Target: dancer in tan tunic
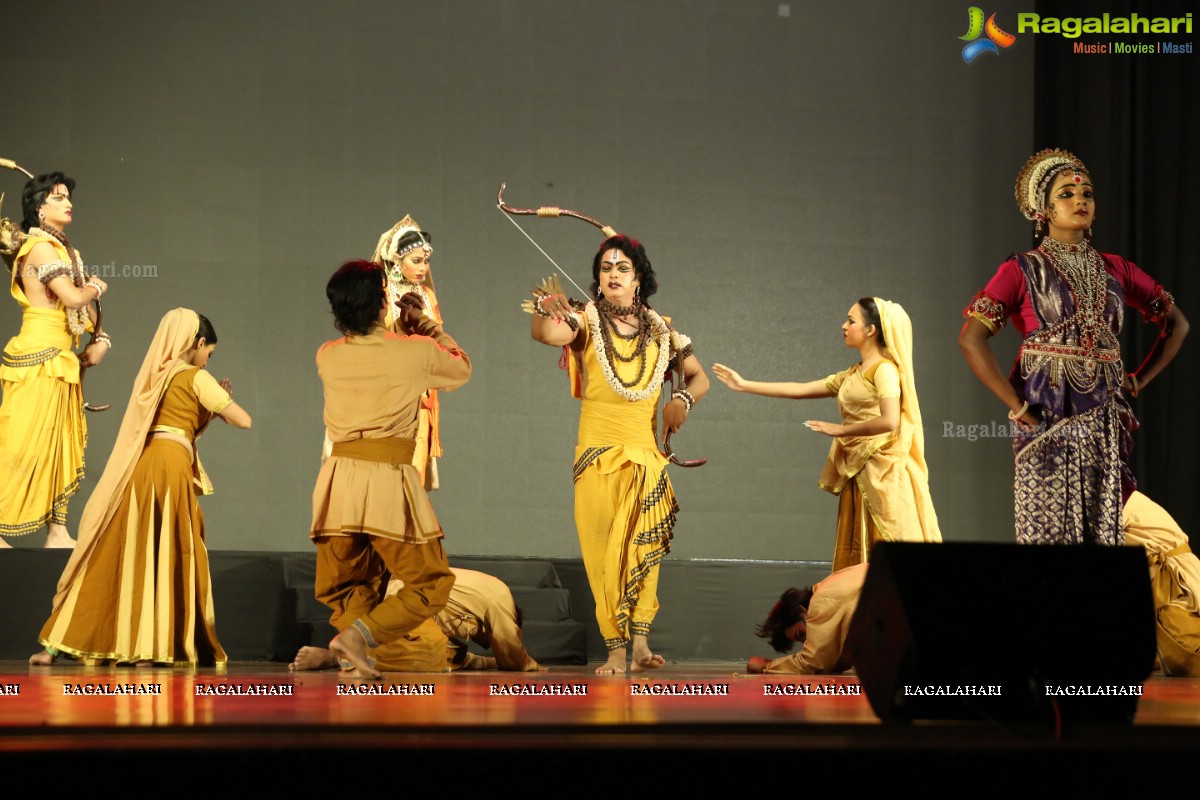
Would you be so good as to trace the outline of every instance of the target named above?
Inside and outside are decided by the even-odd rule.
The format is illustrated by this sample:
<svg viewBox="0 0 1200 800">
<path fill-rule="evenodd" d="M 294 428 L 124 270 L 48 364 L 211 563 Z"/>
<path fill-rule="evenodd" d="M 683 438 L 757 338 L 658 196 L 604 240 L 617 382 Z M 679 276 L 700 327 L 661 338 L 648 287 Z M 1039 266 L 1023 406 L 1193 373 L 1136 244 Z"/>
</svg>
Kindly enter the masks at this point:
<svg viewBox="0 0 1200 800">
<path fill-rule="evenodd" d="M 536 671 L 542 668 L 526 651 L 522 639 L 520 615 L 508 586 L 498 578 L 475 570 L 450 568 L 455 578 L 446 606 L 430 622 L 424 623 L 407 636 L 371 651 L 377 669 L 388 671 L 421 672 L 442 672 L 461 669 L 470 670 Z M 296 671 L 331 668 L 339 665 L 332 652 L 323 648 L 307 646 L 301 648 L 291 666 Z M 492 651 L 492 656 L 480 656 L 467 651 L 468 640 Z M 388 594 L 395 594 L 403 587 L 400 581 L 392 580 L 388 588 Z"/>
<path fill-rule="evenodd" d="M 372 262 L 356 261 L 345 264 L 328 282 L 327 291 L 337 326 L 346 336 L 323 344 L 316 357 L 325 397 L 324 421 L 332 444 L 332 453 L 322 466 L 313 495 L 313 515 L 310 534 L 317 547 L 316 596 L 332 609 L 331 623 L 342 632 L 329 646 L 339 657 L 352 662 L 351 677 L 378 677 L 379 673 L 369 662 L 366 650 L 401 638 L 444 607 L 453 581 L 441 543 L 442 532 L 418 472 L 412 465 L 420 403 L 428 389 L 452 390 L 466 383 L 471 373 L 471 362 L 450 336 L 423 316 L 421 306 L 406 294 L 400 325 L 411 334 L 395 334 L 383 327 L 388 314 L 384 270 Z M 403 581 L 405 587 L 394 596 L 382 597 L 385 572 Z"/>
<path fill-rule="evenodd" d="M 748 660 L 747 671 L 753 673 L 832 674 L 850 670 L 851 664 L 845 653 L 845 644 L 868 569 L 867 564 L 859 564 L 836 572 L 812 587 L 787 590 L 772 610 L 766 622 L 759 626 L 757 635 L 770 641 L 776 651 L 786 653 L 795 642 L 804 646 L 798 653 L 770 660 L 756 656 Z"/>
<path fill-rule="evenodd" d="M 1200 677 L 1200 561 L 1190 548 L 1188 536 L 1167 511 L 1139 491 L 1134 491 L 1123 507 L 1122 526 L 1126 544 L 1143 546 L 1147 553 L 1155 611 L 1158 658 L 1160 667 L 1167 676 Z"/>
</svg>

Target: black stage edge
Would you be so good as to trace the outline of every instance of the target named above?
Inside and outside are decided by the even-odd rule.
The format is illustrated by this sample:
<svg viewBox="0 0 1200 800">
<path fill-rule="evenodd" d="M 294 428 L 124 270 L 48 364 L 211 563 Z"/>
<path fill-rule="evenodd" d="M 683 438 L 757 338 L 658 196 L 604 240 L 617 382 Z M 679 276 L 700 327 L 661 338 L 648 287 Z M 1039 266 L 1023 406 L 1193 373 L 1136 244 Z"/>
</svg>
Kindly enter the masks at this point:
<svg viewBox="0 0 1200 800">
<path fill-rule="evenodd" d="M 852 798 L 882 790 L 895 793 L 905 785 L 927 797 L 1014 797 L 1018 795 L 1080 797 L 1085 792 L 1111 797 L 1116 791 L 1146 793 L 1166 780 L 1186 783 L 1188 767 L 1200 749 L 1200 729 L 1168 726 L 1090 727 L 1063 741 L 991 726 L 943 724 L 915 726 L 867 725 L 631 725 L 581 729 L 573 727 L 386 728 L 374 727 L 207 728 L 208 745 L 199 745 L 195 733 L 178 728 L 149 731 L 101 729 L 23 735 L 19 748 L 0 748 L 0 766 L 55 772 L 67 757 L 75 774 L 117 774 L 128 769 L 138 774 L 193 775 L 202 770 L 202 784 L 237 786 L 239 795 L 258 787 L 311 789 L 359 775 L 364 790 L 412 771 L 399 765 L 417 765 L 418 774 L 485 785 L 498 779 L 519 786 L 559 785 L 564 796 L 592 797 L 610 793 L 613 779 L 625 786 L 736 796 L 790 787 L 810 793 L 827 789 Z M 606 776 L 615 767 L 630 774 Z"/>
</svg>

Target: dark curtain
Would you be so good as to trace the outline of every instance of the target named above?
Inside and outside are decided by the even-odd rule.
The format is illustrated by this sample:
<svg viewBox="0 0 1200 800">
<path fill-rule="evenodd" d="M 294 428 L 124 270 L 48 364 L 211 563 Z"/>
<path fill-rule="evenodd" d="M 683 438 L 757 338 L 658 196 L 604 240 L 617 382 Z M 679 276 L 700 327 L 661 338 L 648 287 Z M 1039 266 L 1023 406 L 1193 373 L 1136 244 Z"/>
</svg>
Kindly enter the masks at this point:
<svg viewBox="0 0 1200 800">
<path fill-rule="evenodd" d="M 1200 188 L 1200 54 L 1076 54 L 1072 42 L 1168 42 L 1200 44 L 1200 7 L 1195 2 L 1114 0 L 1107 2 L 1043 0 L 1036 3 L 1037 14 L 1062 18 L 1111 16 L 1180 17 L 1191 11 L 1193 33 L 1164 34 L 1085 34 L 1074 40 L 1047 34 L 1035 35 L 1035 149 L 1061 147 L 1077 154 L 1089 169 L 1098 193 L 1094 244 L 1100 251 L 1121 254 L 1138 265 L 1172 293 L 1194 328 L 1177 359 L 1132 403 L 1143 427 L 1135 436 L 1134 469 L 1141 490 L 1169 511 L 1189 534 L 1197 531 L 1200 478 L 1197 451 L 1200 446 Z M 1122 345 L 1126 371 L 1134 371 L 1149 352 L 1159 331 L 1130 309 Z"/>
</svg>

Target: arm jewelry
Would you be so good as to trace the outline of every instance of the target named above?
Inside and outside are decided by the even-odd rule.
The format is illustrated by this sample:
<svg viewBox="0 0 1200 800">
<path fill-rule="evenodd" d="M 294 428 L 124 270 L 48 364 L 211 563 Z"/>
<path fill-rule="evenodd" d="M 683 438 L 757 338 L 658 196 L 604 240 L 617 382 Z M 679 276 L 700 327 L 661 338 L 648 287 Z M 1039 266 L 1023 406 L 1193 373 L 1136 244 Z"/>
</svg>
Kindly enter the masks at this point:
<svg viewBox="0 0 1200 800">
<path fill-rule="evenodd" d="M 555 295 L 565 295 L 557 276 L 550 276 L 542 281 L 539 285 L 531 289 L 534 299 L 522 301 L 522 309 L 528 313 L 548 318 L 552 315 L 541 306 L 543 302 Z M 579 322 L 572 316 L 568 316 L 565 322 L 574 330 L 579 330 Z M 573 309 L 581 308 L 583 304 L 573 299 L 567 298 L 568 305 Z"/>
<path fill-rule="evenodd" d="M 677 389 L 672 394 L 672 399 L 681 399 L 685 405 L 686 413 L 690 413 L 693 406 L 696 402 L 695 398 L 685 389 Z"/>
</svg>

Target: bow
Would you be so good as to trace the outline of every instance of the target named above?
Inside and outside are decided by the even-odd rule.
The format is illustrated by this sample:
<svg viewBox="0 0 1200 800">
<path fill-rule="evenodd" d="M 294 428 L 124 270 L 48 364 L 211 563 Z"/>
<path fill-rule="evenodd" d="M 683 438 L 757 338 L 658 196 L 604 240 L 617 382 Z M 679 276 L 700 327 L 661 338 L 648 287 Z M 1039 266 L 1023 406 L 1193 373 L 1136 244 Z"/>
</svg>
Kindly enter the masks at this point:
<svg viewBox="0 0 1200 800">
<path fill-rule="evenodd" d="M 9 257 L 9 245 L 13 245 L 11 254 L 14 258 L 26 236 L 22 231 L 14 226 L 6 219 L 0 219 L 0 225 L 4 230 L 4 254 L 6 262 Z M 21 172 L 31 180 L 35 178 L 34 174 L 24 168 L 11 159 L 0 158 L 0 168 L 5 168 Z M 92 334 L 88 346 L 96 341 L 96 331 L 101 330 L 102 309 L 98 298 L 93 301 L 95 308 L 95 317 Z M 109 409 L 112 404 L 93 405 L 84 401 L 83 408 L 88 411 L 97 412 Z M 81 389 L 84 374 L 87 369 L 86 365 L 81 365 L 79 374 Z M 0 204 L 4 196 L 0 194 Z"/>
<path fill-rule="evenodd" d="M 534 208 L 516 208 L 508 205 L 503 201 L 507 183 L 501 183 L 497 195 L 497 208 L 508 216 L 509 221 L 546 257 L 558 272 L 586 297 L 588 293 L 581 288 L 570 276 L 512 217 L 517 216 L 535 216 L 546 218 L 570 217 L 584 221 L 598 228 L 604 235 L 606 239 L 617 235 L 616 230 L 590 216 L 574 210 L 550 206 Z M 672 463 L 682 467 L 697 467 L 706 463 L 707 458 L 685 459 L 676 456 L 670 442 L 672 434 L 664 424 L 663 454 Z M 665 379 L 673 388 L 677 369 L 681 388 L 685 381 L 682 363 L 669 371 Z M 672 394 L 664 392 L 668 403 Z"/>
</svg>

